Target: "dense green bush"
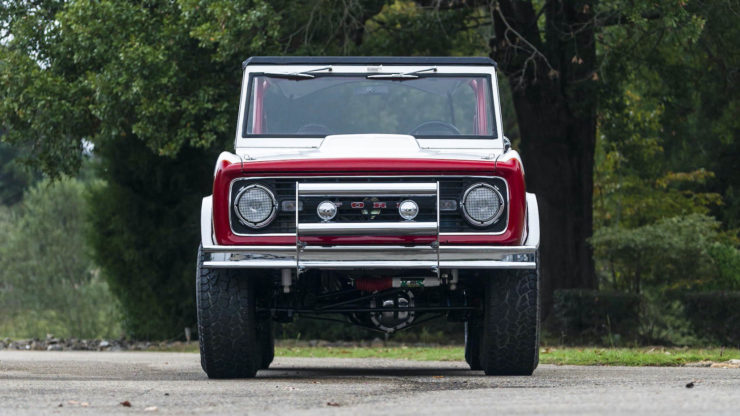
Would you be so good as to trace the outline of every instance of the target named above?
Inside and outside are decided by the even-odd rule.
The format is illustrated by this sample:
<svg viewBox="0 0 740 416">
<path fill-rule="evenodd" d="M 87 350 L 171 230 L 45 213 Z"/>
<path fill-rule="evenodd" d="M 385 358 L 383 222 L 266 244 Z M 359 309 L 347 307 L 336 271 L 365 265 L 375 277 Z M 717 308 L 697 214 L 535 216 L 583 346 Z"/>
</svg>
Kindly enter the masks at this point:
<svg viewBox="0 0 740 416">
<path fill-rule="evenodd" d="M 83 196 L 86 184 L 75 179 L 63 179 L 54 183 L 43 181 L 27 191 L 21 203 L 13 208 L 0 210 L 0 303 L 0 335 L 16 337 L 44 337 L 48 332 L 63 337 L 120 337 L 120 317 L 116 302 L 89 257 L 84 238 L 85 201 Z"/>
<path fill-rule="evenodd" d="M 662 219 L 652 224 L 630 229 L 618 226 L 602 227 L 595 232 L 592 241 L 598 271 L 606 287 L 639 293 L 647 287 L 675 289 L 683 288 L 698 289 L 732 289 L 740 287 L 740 251 L 725 240 L 719 231 L 720 223 L 713 218 L 702 214 L 693 214 Z"/>
<path fill-rule="evenodd" d="M 96 153 L 102 158 L 104 169 L 99 169 L 99 175 L 105 181 L 90 193 L 90 229 L 89 236 L 95 260 L 116 297 L 120 300 L 126 318 L 124 324 L 127 335 L 139 339 L 167 339 L 183 337 L 185 327 L 195 328 L 195 262 L 200 233 L 200 198 L 211 193 L 213 161 L 216 155 L 187 148 L 175 159 L 155 155 L 141 142 L 135 139 L 123 140 L 98 149 Z"/>
<path fill-rule="evenodd" d="M 664 291 L 649 291 L 640 295 L 627 293 L 581 290 L 561 290 L 556 292 L 552 318 L 546 322 L 547 342 L 570 344 L 585 344 L 610 345 L 632 343 L 647 345 L 700 345 L 713 344 L 731 346 L 740 345 L 740 292 L 713 291 L 709 292 Z"/>
<path fill-rule="evenodd" d="M 700 337 L 709 342 L 729 346 L 740 346 L 740 292 L 700 292 L 696 293 L 685 293 L 681 296 L 684 306 L 685 317 L 690 322 L 693 329 Z"/>
<path fill-rule="evenodd" d="M 560 342 L 574 344 L 613 344 L 636 341 L 638 334 L 641 306 L 641 296 L 634 294 L 588 290 L 571 289 L 555 291 L 552 319 L 548 324 L 548 329 L 558 337 Z"/>
</svg>

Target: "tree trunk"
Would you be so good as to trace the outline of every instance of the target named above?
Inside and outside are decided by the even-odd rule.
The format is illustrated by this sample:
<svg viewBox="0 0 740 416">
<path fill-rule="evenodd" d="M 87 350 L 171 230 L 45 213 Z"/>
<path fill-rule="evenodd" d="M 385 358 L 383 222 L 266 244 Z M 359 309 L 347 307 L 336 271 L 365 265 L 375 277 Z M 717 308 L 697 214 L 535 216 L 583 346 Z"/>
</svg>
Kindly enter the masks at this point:
<svg viewBox="0 0 740 416">
<path fill-rule="evenodd" d="M 545 312 L 550 310 L 553 290 L 567 288 L 596 288 L 591 248 L 587 241 L 592 236 L 592 205 L 595 123 L 594 119 L 573 118 L 558 101 L 558 96 L 549 91 L 531 87 L 525 90 L 515 91 L 513 95 L 522 139 L 521 150 L 525 168 L 528 190 L 538 195 L 541 232 L 541 250 L 542 292 Z"/>
<path fill-rule="evenodd" d="M 536 14 L 530 2 L 501 0 L 493 11 L 496 36 L 491 42 L 493 58 L 499 63 L 501 71 L 507 75 L 510 83 L 521 136 L 521 152 L 524 163 L 528 190 L 537 194 L 541 228 L 541 290 L 545 317 L 551 308 L 553 290 L 565 288 L 596 288 L 597 284 L 589 239 L 593 232 L 592 216 L 593 171 L 596 129 L 596 112 L 597 84 L 594 27 L 588 24 L 593 18 L 590 8 L 576 1 L 548 1 L 545 7 L 545 39 L 540 37 Z"/>
</svg>

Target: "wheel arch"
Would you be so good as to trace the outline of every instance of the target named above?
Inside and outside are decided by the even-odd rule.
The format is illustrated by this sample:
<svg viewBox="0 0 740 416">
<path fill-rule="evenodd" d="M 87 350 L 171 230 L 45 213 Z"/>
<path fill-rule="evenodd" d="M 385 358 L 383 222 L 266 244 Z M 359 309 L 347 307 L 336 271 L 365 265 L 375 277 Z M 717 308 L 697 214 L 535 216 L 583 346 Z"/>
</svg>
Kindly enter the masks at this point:
<svg viewBox="0 0 740 416">
<path fill-rule="evenodd" d="M 527 236 L 524 244 L 527 246 L 539 247 L 540 239 L 540 231 L 539 212 L 537 199 L 535 194 L 531 193 L 526 193 L 527 213 L 526 217 L 527 227 Z"/>
<path fill-rule="evenodd" d="M 212 195 L 203 198 L 201 208 L 201 243 L 203 247 L 214 246 L 213 226 L 212 211 L 213 207 L 212 200 Z"/>
</svg>

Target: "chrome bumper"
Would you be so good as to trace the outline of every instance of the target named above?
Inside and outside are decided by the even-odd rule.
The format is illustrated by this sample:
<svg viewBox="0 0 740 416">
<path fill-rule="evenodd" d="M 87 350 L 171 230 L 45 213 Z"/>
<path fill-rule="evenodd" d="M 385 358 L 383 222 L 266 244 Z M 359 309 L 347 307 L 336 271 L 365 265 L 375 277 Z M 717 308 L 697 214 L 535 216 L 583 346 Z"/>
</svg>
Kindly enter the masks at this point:
<svg viewBox="0 0 740 416">
<path fill-rule="evenodd" d="M 209 255 L 203 266 L 213 268 L 295 268 L 301 271 L 309 269 L 428 269 L 437 271 L 441 269 L 533 269 L 537 267 L 533 257 L 538 247 L 530 246 L 439 246 L 435 244 L 422 246 L 305 246 L 298 248 L 291 246 L 204 246 L 203 251 Z"/>
</svg>

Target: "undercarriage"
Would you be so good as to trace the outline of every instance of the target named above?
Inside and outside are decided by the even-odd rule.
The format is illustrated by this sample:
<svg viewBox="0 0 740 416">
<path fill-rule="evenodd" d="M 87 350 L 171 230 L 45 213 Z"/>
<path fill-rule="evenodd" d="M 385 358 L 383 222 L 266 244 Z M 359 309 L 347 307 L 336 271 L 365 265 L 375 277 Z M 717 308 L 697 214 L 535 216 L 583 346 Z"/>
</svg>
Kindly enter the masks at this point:
<svg viewBox="0 0 740 416">
<path fill-rule="evenodd" d="M 381 274 L 374 273 L 323 271 L 314 271 L 304 274 L 285 294 L 280 279 L 267 279 L 271 283 L 260 289 L 266 292 L 260 297 L 264 302 L 257 301 L 257 311 L 260 316 L 280 322 L 290 322 L 297 317 L 309 319 L 329 320 L 358 326 L 375 331 L 390 333 L 416 326 L 437 318 L 444 317 L 451 321 L 464 322 L 481 304 L 474 297 L 474 285 L 481 285 L 474 273 L 464 273 L 462 278 L 456 273 L 442 273 L 440 277 L 419 271 L 411 270 L 390 275 L 386 272 Z"/>
</svg>

